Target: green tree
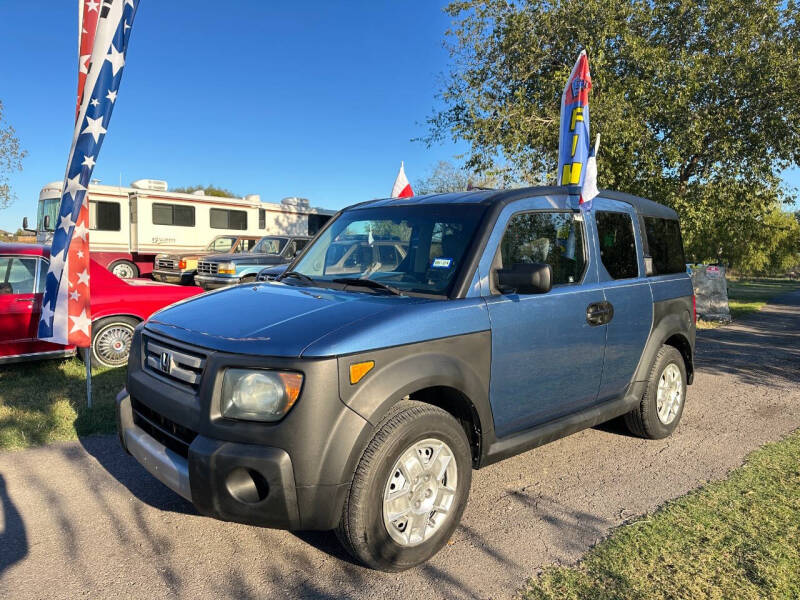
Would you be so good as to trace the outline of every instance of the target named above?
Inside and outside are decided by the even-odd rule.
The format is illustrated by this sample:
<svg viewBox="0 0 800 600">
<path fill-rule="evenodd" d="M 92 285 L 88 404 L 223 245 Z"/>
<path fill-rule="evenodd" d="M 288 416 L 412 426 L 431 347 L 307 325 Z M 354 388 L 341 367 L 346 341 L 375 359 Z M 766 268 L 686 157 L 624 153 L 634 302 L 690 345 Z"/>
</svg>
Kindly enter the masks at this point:
<svg viewBox="0 0 800 600">
<path fill-rule="evenodd" d="M 580 48 L 587 48 L 594 83 L 590 101 L 592 133 L 603 134 L 598 163 L 600 186 L 642 195 L 675 207 L 682 217 L 689 254 L 700 260 L 725 252 L 725 236 L 733 233 L 746 241 L 788 194 L 775 174 L 800 161 L 800 106 L 796 98 L 796 83 L 800 78 L 800 12 L 794 0 L 588 0 L 458 0 L 445 9 L 455 21 L 447 37 L 453 65 L 440 93 L 445 108 L 429 117 L 428 144 L 447 138 L 469 142 L 466 169 L 482 172 L 501 170 L 507 178 L 533 182 L 553 182 L 556 173 L 560 95 Z"/>
<path fill-rule="evenodd" d="M 413 187 L 415 194 L 419 195 L 464 191 L 472 187 L 485 188 L 496 187 L 499 183 L 496 178 L 488 174 L 480 175 L 458 167 L 447 161 L 439 161 L 425 177 L 416 181 Z"/>
<path fill-rule="evenodd" d="M 207 196 L 226 197 L 233 198 L 238 196 L 226 188 L 224 188 L 212 185 L 190 185 L 192 186 L 178 187 L 172 189 L 173 192 L 184 193 L 191 193 L 202 190 Z"/>
<path fill-rule="evenodd" d="M 14 128 L 4 121 L 3 108 L 3 104 L 0 100 L 0 209 L 6 208 L 14 201 L 15 197 L 10 186 L 10 175 L 14 172 L 22 170 L 22 160 L 28 153 L 20 148 L 19 140 L 16 135 Z"/>
</svg>

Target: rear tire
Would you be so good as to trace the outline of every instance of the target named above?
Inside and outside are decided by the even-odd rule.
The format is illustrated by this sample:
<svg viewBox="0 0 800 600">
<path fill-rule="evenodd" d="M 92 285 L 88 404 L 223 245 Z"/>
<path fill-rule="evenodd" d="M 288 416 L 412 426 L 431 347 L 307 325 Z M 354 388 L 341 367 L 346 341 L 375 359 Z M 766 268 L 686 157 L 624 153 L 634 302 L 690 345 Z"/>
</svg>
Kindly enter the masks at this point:
<svg viewBox="0 0 800 600">
<path fill-rule="evenodd" d="M 338 538 L 351 555 L 373 569 L 398 572 L 411 568 L 429 559 L 448 541 L 459 522 L 467 501 L 471 480 L 472 459 L 469 443 L 461 424 L 448 413 L 438 407 L 414 401 L 400 401 L 393 409 L 377 430 L 358 464 L 337 531 Z"/>
<path fill-rule="evenodd" d="M 118 260 L 113 262 L 108 266 L 108 270 L 113 274 L 123 279 L 130 279 L 137 278 L 139 275 L 138 267 L 133 263 L 127 260 Z"/>
<path fill-rule="evenodd" d="M 122 316 L 117 316 L 101 319 L 92 324 L 92 340 L 90 356 L 92 367 L 120 367 L 126 365 L 130 351 L 134 328 L 139 323 L 136 318 Z"/>
<path fill-rule="evenodd" d="M 638 407 L 624 416 L 626 425 L 630 432 L 640 437 L 651 439 L 662 439 L 672 434 L 679 422 L 685 405 L 687 373 L 682 354 L 673 346 L 663 345 L 658 352 L 651 368 L 645 392 Z"/>
</svg>

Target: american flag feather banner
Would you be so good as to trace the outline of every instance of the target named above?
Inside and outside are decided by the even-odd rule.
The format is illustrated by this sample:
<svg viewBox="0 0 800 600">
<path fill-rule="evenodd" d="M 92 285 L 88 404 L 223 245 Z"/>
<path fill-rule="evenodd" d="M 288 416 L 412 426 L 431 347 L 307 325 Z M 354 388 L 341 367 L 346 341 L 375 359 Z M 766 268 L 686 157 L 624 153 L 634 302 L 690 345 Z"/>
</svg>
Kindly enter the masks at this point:
<svg viewBox="0 0 800 600">
<path fill-rule="evenodd" d="M 84 0 L 79 6 L 80 37 L 79 42 L 79 105 L 58 214 L 52 241 L 50 264 L 46 282 L 38 333 L 40 338 L 55 343 L 89 347 L 91 340 L 91 314 L 89 300 L 89 210 L 87 190 L 100 148 L 106 133 L 120 85 L 132 25 L 139 0 Z M 80 72 L 86 66 L 85 78 Z M 89 48 L 88 63 L 84 61 Z"/>
</svg>

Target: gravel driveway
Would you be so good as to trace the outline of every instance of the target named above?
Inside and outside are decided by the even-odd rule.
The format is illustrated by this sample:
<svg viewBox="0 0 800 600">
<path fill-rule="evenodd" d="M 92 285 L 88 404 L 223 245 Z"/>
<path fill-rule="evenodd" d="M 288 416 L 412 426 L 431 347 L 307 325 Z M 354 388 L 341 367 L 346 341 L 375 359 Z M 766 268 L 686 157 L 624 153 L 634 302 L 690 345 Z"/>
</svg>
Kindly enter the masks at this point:
<svg viewBox="0 0 800 600">
<path fill-rule="evenodd" d="M 753 449 L 800 427 L 800 292 L 794 292 L 735 325 L 699 333 L 697 348 L 697 374 L 680 427 L 671 439 L 649 442 L 629 436 L 615 423 L 588 430 L 474 473 L 470 500 L 461 525 L 450 544 L 426 566 L 398 575 L 372 572 L 349 562 L 330 533 L 292 533 L 219 522 L 196 515 L 192 507 L 144 472 L 133 459 L 123 454 L 114 437 L 97 437 L 20 452 L 0 454 L 0 598 L 133 598 L 227 596 L 242 598 L 502 598 L 513 596 L 529 576 L 548 563 L 574 561 L 614 527 L 710 480 L 721 478 Z"/>
</svg>

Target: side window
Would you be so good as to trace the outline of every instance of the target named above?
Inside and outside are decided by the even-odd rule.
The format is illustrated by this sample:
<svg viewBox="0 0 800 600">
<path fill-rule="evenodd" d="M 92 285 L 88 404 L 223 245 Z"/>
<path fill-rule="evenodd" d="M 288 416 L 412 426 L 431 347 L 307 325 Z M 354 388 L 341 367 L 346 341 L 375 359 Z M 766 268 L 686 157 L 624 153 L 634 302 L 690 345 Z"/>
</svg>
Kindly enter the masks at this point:
<svg viewBox="0 0 800 600">
<path fill-rule="evenodd" d="M 37 266 L 37 258 L 32 258 L 2 257 L 0 260 L 0 294 L 30 294 L 34 293 L 34 285 Z"/>
<path fill-rule="evenodd" d="M 228 252 L 232 248 L 234 241 L 232 238 L 225 237 L 217 239 L 213 243 L 213 251 L 220 252 Z"/>
<path fill-rule="evenodd" d="M 653 275 L 660 275 L 685 272 L 686 268 L 680 228 L 677 220 L 652 217 L 644 217 L 645 227 L 649 250 L 653 263 Z"/>
<path fill-rule="evenodd" d="M 266 213 L 265 209 L 259 209 L 259 229 L 265 229 L 266 227 Z"/>
<path fill-rule="evenodd" d="M 296 242 L 293 240 L 287 244 L 282 253 L 284 257 L 290 258 L 294 257 L 297 251 Z"/>
<path fill-rule="evenodd" d="M 191 206 L 180 205 L 160 203 L 154 203 L 152 206 L 152 223 L 158 225 L 166 225 L 194 227 L 195 223 L 195 207 Z"/>
<path fill-rule="evenodd" d="M 121 227 L 121 223 L 120 204 L 115 202 L 95 201 L 89 201 L 89 212 L 90 230 L 105 231 L 120 231 Z"/>
<path fill-rule="evenodd" d="M 38 263 L 38 269 L 39 269 L 37 282 L 36 293 L 44 293 L 45 289 L 47 275 L 49 266 L 49 262 L 41 258 Z"/>
<path fill-rule="evenodd" d="M 619 279 L 634 278 L 638 276 L 638 264 L 632 218 L 627 213 L 597 211 L 595 214 L 602 262 L 612 279 Z"/>
<path fill-rule="evenodd" d="M 582 280 L 586 264 L 583 223 L 577 220 L 572 212 L 531 212 L 514 215 L 509 222 L 500 245 L 500 256 L 503 268 L 510 268 L 513 264 L 524 263 L 548 263 L 553 269 L 553 285 L 574 284 Z"/>
<path fill-rule="evenodd" d="M 218 229 L 247 230 L 247 215 L 246 211 L 241 211 L 210 208 L 210 227 Z"/>
<path fill-rule="evenodd" d="M 298 253 L 303 250 L 308 243 L 309 240 L 303 239 L 297 239 L 296 241 L 295 239 L 296 248 L 296 252 Z"/>
</svg>

